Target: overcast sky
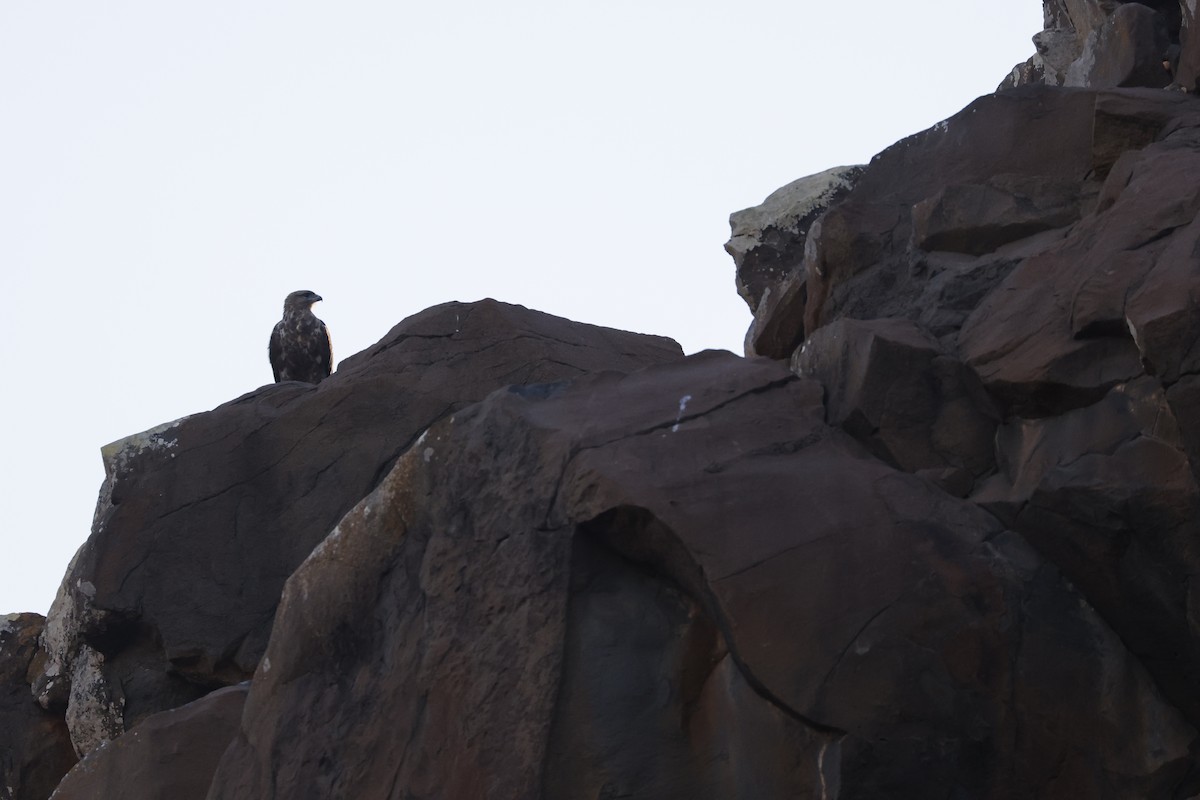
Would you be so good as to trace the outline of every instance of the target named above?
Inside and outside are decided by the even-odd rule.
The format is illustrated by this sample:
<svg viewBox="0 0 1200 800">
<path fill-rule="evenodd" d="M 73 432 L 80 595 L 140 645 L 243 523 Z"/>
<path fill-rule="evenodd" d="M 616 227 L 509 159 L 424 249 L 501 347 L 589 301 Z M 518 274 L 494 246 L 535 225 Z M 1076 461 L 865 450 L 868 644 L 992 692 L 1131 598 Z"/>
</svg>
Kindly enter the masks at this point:
<svg viewBox="0 0 1200 800">
<path fill-rule="evenodd" d="M 362 350 L 405 317 L 436 303 L 492 297 L 591 323 L 672 336 L 689 352 L 717 347 L 739 352 L 750 314 L 734 288 L 732 262 L 723 250 L 730 212 L 756 204 L 780 185 L 832 166 L 864 162 L 884 147 L 953 114 L 1034 52 L 1029 38 L 1042 27 L 1039 0 L 870 0 L 855 3 L 767 0 L 577 0 L 433 3 L 210 0 L 200 3 L 5 0 L 0 6 L 0 250 L 7 326 L 0 343 L 6 378 L 0 406 L 8 430 L 0 484 L 4 530 L 0 561 L 0 613 L 47 610 L 71 556 L 88 534 L 102 473 L 100 446 L 162 422 L 214 407 L 271 380 L 265 344 L 287 292 L 305 287 L 325 296 L 315 309 L 332 329 L 336 358 Z"/>
</svg>

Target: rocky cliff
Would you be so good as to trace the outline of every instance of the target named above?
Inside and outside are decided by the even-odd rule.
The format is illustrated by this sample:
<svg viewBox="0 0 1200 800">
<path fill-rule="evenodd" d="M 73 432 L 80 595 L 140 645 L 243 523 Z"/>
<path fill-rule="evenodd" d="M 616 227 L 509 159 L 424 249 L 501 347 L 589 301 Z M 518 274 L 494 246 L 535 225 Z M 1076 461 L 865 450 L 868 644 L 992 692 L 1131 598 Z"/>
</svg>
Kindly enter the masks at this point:
<svg viewBox="0 0 1200 800">
<path fill-rule="evenodd" d="M 0 798 L 409 798 L 1132 798 L 1200 797 L 1200 102 L 1192 94 L 1200 61 L 1192 4 L 1046 0 L 1046 31 L 999 91 L 860 165 L 797 180 L 730 220 L 738 290 L 755 313 L 743 357 L 712 351 L 685 357 L 671 340 L 587 326 L 495 301 L 437 306 L 406 320 L 320 385 L 281 383 L 110 445 L 92 535 L 73 560 L 48 618 L 13 614 L 0 625 Z"/>
</svg>

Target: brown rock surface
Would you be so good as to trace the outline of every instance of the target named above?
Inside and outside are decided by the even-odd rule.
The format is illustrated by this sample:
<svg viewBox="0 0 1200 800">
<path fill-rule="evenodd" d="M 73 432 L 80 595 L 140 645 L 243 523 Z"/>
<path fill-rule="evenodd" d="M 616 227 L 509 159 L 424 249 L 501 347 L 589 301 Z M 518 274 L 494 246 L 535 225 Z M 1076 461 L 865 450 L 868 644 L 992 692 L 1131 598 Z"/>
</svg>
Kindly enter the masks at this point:
<svg viewBox="0 0 1200 800">
<path fill-rule="evenodd" d="M 433 427 L 288 581 L 268 650 L 254 681 L 240 734 L 222 760 L 210 798 L 295 796 L 299 786 L 319 786 L 322 797 L 802 797 L 881 798 L 1060 796 L 1169 796 L 1186 776 L 1196 735 L 1098 615 L 1033 551 L 979 508 L 884 465 L 822 419 L 821 388 L 771 363 L 711 353 L 629 374 L 586 377 L 567 385 L 503 391 Z"/>
<path fill-rule="evenodd" d="M 1200 21 L 1197 14 L 1197 7 L 1195 3 L 1186 1 L 1179 4 L 1182 17 L 1180 40 L 1180 51 L 1175 78 L 1181 88 L 1194 93 L 1200 90 Z"/>
<path fill-rule="evenodd" d="M 1138 2 L 1121 4 L 1088 38 L 1080 57 L 1068 70 L 1066 84 L 1101 89 L 1120 87 L 1166 87 L 1172 80 L 1171 72 L 1164 65 L 1171 42 L 1166 18 L 1148 6 Z"/>
<path fill-rule="evenodd" d="M 1193 578 L 1200 573 L 1200 494 L 1165 392 L 1154 378 L 1144 377 L 1112 389 L 1099 403 L 1048 419 L 1009 421 L 996 436 L 1001 472 L 974 498 L 1020 532 L 1080 589 L 1156 679 L 1168 697 L 1192 719 L 1200 719 L 1200 695 L 1194 690 L 1200 671 L 1200 638 L 1196 636 Z"/>
<path fill-rule="evenodd" d="M 834 168 L 818 174 L 799 179 L 773 192 L 760 205 L 736 212 L 730 216 L 731 237 L 724 247 L 735 261 L 737 289 L 754 313 L 768 293 L 777 293 L 777 287 L 796 271 L 802 261 L 807 233 L 815 219 L 850 189 L 862 170 L 859 166 Z"/>
<path fill-rule="evenodd" d="M 1190 42 L 1189 27 L 1194 25 L 1195 9 L 1191 0 L 1043 0 L 1044 29 L 1033 37 L 1036 53 L 1027 62 L 1017 65 L 1000 85 L 999 90 L 1030 84 L 1108 88 L 1119 86 L 1167 86 L 1174 79 L 1179 86 L 1192 90 L 1195 84 L 1194 42 Z"/>
<path fill-rule="evenodd" d="M 45 800 L 65 773 L 76 763 L 76 757 L 63 719 L 42 709 L 30 696 L 28 674 L 38 668 L 42 657 L 37 644 L 45 620 L 38 614 L 14 614 L 0 617 L 0 797 L 4 800 Z"/>
<path fill-rule="evenodd" d="M 1200 216 L 1200 100 L 1165 89 L 1097 89 L 1105 70 L 1151 66 L 1163 32 L 1187 73 L 1193 10 L 1164 0 L 1133 7 L 1113 0 L 1045 0 L 1046 29 L 1012 83 L 1034 83 L 980 99 L 943 123 L 893 145 L 833 192 L 829 176 L 794 182 L 731 220 L 739 289 L 756 314 L 744 358 L 709 351 L 684 359 L 671 341 L 595 328 L 492 302 L 444 305 L 408 319 L 318 387 L 268 386 L 210 412 L 136 435 L 110 448 L 94 534 L 71 565 L 34 657 L 27 622 L 8 683 L 28 681 L 49 713 L 13 701 L 21 743 L 33 714 L 90 754 L 61 785 L 78 796 L 253 798 L 818 798 L 823 799 L 1200 798 Z M 252 687 L 211 692 L 254 675 Z M 1080 75 L 1092 88 L 1055 87 Z"/>
<path fill-rule="evenodd" d="M 1008 243 L 1029 237 L 1036 233 L 1069 225 L 1080 217 L 1080 195 L 1078 182 L 1026 177 L 996 176 L 981 184 L 959 184 L 947 186 L 932 197 L 915 204 L 912 210 L 915 242 L 922 251 L 941 250 L 980 255 L 993 252 Z"/>
<path fill-rule="evenodd" d="M 844 428 L 884 461 L 910 472 L 951 470 L 968 489 L 975 479 L 995 467 L 993 441 L 999 417 L 974 373 L 945 352 L 937 340 L 911 321 L 900 319 L 861 320 L 840 319 L 816 331 L 796 353 L 791 367 L 798 375 L 816 378 L 824 387 L 827 422 Z"/>
<path fill-rule="evenodd" d="M 786 359 L 803 343 L 805 334 L 802 321 L 798 327 L 795 320 L 802 320 L 808 297 L 808 281 L 806 271 L 800 270 L 789 275 L 764 296 L 745 337 L 744 350 L 748 357 L 760 356 L 777 359 Z"/>
<path fill-rule="evenodd" d="M 1012 237 L 1033 234 L 1062 219 L 1062 208 L 1085 207 L 1092 189 L 1086 178 L 1096 167 L 1092 152 L 1096 97 L 1087 92 L 1030 87 L 981 98 L 947 121 L 894 145 L 873 158 L 852 190 L 813 225 L 806 242 L 807 303 L 804 318 L 771 321 L 776 329 L 791 328 L 809 334 L 840 316 L 863 318 L 912 315 L 933 304 L 923 298 L 934 276 L 925 266 L 931 262 L 914 240 L 914 206 L 928 235 L 930 223 L 938 236 L 971 254 L 1012 243 Z M 947 187 L 985 186 L 991 183 L 1039 193 L 1038 185 L 1051 188 L 1058 201 L 1047 206 L 1044 213 L 1029 213 L 1002 225 L 983 216 L 994 204 L 972 205 L 963 193 L 949 202 L 957 209 L 943 223 L 934 215 L 938 206 L 945 207 Z M 1072 201 L 1067 185 L 1077 187 Z"/>
<path fill-rule="evenodd" d="M 853 188 L 813 223 L 805 238 L 804 288 L 787 286 L 776 303 L 763 303 L 748 336 L 746 352 L 784 359 L 823 326 L 841 317 L 862 319 L 904 317 L 918 322 L 975 370 L 1008 412 L 1043 416 L 1098 401 L 1114 384 L 1141 375 L 1144 363 L 1175 380 L 1168 362 L 1187 359 L 1178 350 L 1194 340 L 1188 272 L 1189 227 L 1197 208 L 1196 142 L 1200 139 L 1200 106 L 1185 94 L 1150 90 L 1085 91 L 1032 86 L 982 99 L 940 125 L 896 144 L 871 161 Z"/>
<path fill-rule="evenodd" d="M 1180 110 L 1183 115 L 1163 138 L 1117 161 L 1101 190 L 1096 212 L 1078 223 L 1060 243 L 1022 262 L 998 287 L 984 299 L 963 326 L 959 339 L 961 353 L 1009 408 L 1024 416 L 1053 414 L 1095 402 L 1113 386 L 1142 374 L 1144 362 L 1170 380 L 1177 371 L 1179 341 L 1178 336 L 1161 334 L 1178 317 L 1177 306 L 1188 297 L 1187 279 L 1177 274 L 1190 263 L 1191 225 L 1200 205 L 1200 151 L 1195 146 L 1198 121 L 1188 101 Z M 1157 112 L 1142 118 L 1157 121 Z"/>
<path fill-rule="evenodd" d="M 173 707 L 251 675 L 263 651 L 284 580 L 347 510 L 375 486 L 396 459 L 428 425 L 506 384 L 568 379 L 594 370 L 624 370 L 680 357 L 679 346 L 669 340 L 573 323 L 520 307 L 484 301 L 435 307 L 402 322 L 374 347 L 343 361 L 337 373 L 316 387 L 292 383 L 267 386 L 220 407 L 119 443 L 108 451 L 107 474 L 92 535 L 74 560 L 49 616 L 46 639 L 49 661 L 35 681 L 35 691 L 46 707 L 65 708 L 76 746 L 83 753 L 158 711 Z"/>
<path fill-rule="evenodd" d="M 93 800 L 118 796 L 123 800 L 205 800 L 218 761 L 238 729 L 248 687 L 240 685 L 221 689 L 181 707 L 149 716 L 128 732 L 94 750 L 68 773 L 55 790 L 54 800 Z"/>
<path fill-rule="evenodd" d="M 805 285 L 803 318 L 796 302 L 760 306 L 746 350 L 785 360 L 791 344 L 793 369 L 824 384 L 827 418 L 859 439 L 874 455 L 959 496 L 973 483 L 931 448 L 939 419 L 965 397 L 970 414 L 1003 418 L 994 439 L 995 475 L 983 435 L 942 437 L 959 445 L 974 441 L 983 469 L 971 498 L 1021 535 L 1083 595 L 1176 709 L 1194 725 L 1200 721 L 1200 599 L 1194 588 L 1200 580 L 1200 377 L 1200 104 L 1188 94 L 1158 90 L 1086 91 L 1030 87 L 978 101 L 951 119 L 894 146 L 874 159 L 851 191 L 813 222 L 805 242 Z M 1117 9 L 1099 15 L 1105 26 L 1149 23 L 1175 37 L 1188 18 L 1158 4 Z M 1069 759 L 1049 797 L 1125 797 L 1139 794 L 1077 780 L 1081 763 Z M 981 381 L 986 393 L 936 392 L 939 358 Z M 1060 20 L 1081 20 L 1084 3 L 1065 3 Z M 1187 759 L 1194 774 L 1175 797 L 1196 795 L 1194 755 Z M 1046 147 L 1032 144 L 1040 129 L 1053 140 Z M 1076 41 L 1082 54 L 1101 40 Z M 1041 796 L 1027 786 L 1019 796 Z M 1053 162 L 1041 158 L 1062 147 Z"/>
</svg>

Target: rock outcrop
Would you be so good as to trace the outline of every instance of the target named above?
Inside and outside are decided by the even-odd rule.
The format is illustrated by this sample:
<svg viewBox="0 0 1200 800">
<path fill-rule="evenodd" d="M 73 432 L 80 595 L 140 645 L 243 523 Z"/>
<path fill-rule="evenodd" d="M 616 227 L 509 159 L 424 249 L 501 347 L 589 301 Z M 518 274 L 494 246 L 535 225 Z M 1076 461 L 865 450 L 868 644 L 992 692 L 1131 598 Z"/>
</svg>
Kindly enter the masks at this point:
<svg viewBox="0 0 1200 800">
<path fill-rule="evenodd" d="M 297 796 L 313 785 L 329 798 L 382 798 L 426 793 L 448 797 L 1015 797 L 1034 786 L 1047 795 L 1169 796 L 1186 775 L 1197 734 L 1112 631 L 1055 569 L 981 508 L 883 464 L 823 419 L 822 388 L 770 362 L 707 353 L 637 372 L 499 392 L 431 428 L 288 581 L 269 647 L 250 690 L 241 732 L 219 767 L 210 798 Z"/>
<path fill-rule="evenodd" d="M 281 383 L 105 447 L 106 472 L 91 537 L 72 562 L 49 617 L 9 617 L 0 628 L 2 799 L 103 797 L 228 800 L 268 798 L 812 798 L 816 800 L 1074 798 L 1186 800 L 1200 796 L 1200 103 L 1194 96 L 1194 11 L 1190 4 L 1049 0 L 1037 55 L 999 92 L 857 166 L 798 180 L 730 219 L 737 288 L 755 314 L 742 357 L 718 351 L 684 357 L 674 341 L 578 324 L 496 301 L 438 306 L 406 320 L 318 386 Z"/>
<path fill-rule="evenodd" d="M 929 332 L 906 319 L 853 320 L 845 317 L 817 330 L 794 355 L 791 366 L 797 374 L 816 378 L 825 388 L 826 419 L 851 433 L 879 458 L 908 472 L 924 474 L 961 497 L 973 487 L 976 478 L 991 472 L 995 465 L 994 440 L 1000 415 L 974 372 L 949 354 Z"/>
<path fill-rule="evenodd" d="M 44 657 L 37 643 L 45 620 L 38 614 L 11 614 L 0 618 L 0 800 L 44 800 L 53 790 L 62 776 L 77 761 L 63 718 L 41 709 L 29 694 L 30 675 L 38 670 Z"/>
<path fill-rule="evenodd" d="M 831 168 L 819 174 L 799 179 L 775 191 L 760 205 L 734 213 L 730 216 L 731 237 L 724 247 L 735 262 L 737 290 L 754 313 L 767 296 L 779 293 L 779 287 L 803 260 L 805 238 L 813 222 L 833 203 L 845 195 L 861 173 L 861 166 Z"/>
<path fill-rule="evenodd" d="M 1200 36 L 1196 32 L 1195 0 L 1043 0 L 1045 29 L 1033 37 L 1036 53 L 1027 61 L 1016 66 L 1000 85 L 1000 90 L 1030 84 L 1083 87 L 1099 89 L 1122 87 L 1170 87 L 1187 91 L 1196 91 L 1200 68 Z"/>
<path fill-rule="evenodd" d="M 293 382 L 269 385 L 219 408 L 135 436 L 106 448 L 106 476 L 91 537 L 74 559 L 50 613 L 44 638 L 49 657 L 34 682 L 42 706 L 63 711 L 81 756 L 152 715 L 251 677 L 262 655 L 284 581 L 349 509 L 379 482 L 395 461 L 430 424 L 506 385 L 567 379 L 599 370 L 625 370 L 681 357 L 679 346 L 670 340 L 577 324 L 521 308 L 487 301 L 435 307 L 401 323 L 374 347 L 344 360 L 337 373 L 317 386 Z"/>
</svg>

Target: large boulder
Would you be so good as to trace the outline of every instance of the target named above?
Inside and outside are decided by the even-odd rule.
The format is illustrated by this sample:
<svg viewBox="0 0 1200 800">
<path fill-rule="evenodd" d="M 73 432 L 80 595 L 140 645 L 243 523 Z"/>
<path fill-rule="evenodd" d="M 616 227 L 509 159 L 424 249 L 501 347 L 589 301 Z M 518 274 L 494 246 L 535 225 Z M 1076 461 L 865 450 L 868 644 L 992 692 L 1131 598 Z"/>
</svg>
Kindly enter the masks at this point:
<svg viewBox="0 0 1200 800">
<path fill-rule="evenodd" d="M 1096 402 L 1115 385 L 1142 375 L 1145 366 L 1172 382 L 1186 362 L 1187 339 L 1179 336 L 1181 302 L 1186 309 L 1198 285 L 1191 266 L 1197 227 L 1194 220 L 1200 207 L 1200 118 L 1190 111 L 1161 140 L 1129 153 L 1115 164 L 1102 188 L 1095 212 L 1075 226 L 1064 240 L 1019 264 L 979 305 L 963 325 L 959 338 L 960 353 L 1009 409 L 1024 416 L 1046 416 Z"/>
<path fill-rule="evenodd" d="M 0 617 L 0 797 L 4 800 L 45 800 L 62 777 L 77 761 L 63 718 L 42 709 L 29 694 L 29 674 L 38 670 L 43 657 L 37 643 L 43 628 L 44 618 L 37 614 L 12 614 Z"/>
<path fill-rule="evenodd" d="M 846 434 L 825 424 L 821 387 L 770 361 L 707 353 L 639 371 L 501 391 L 431 427 L 288 580 L 268 647 L 250 690 L 241 730 L 218 767 L 210 799 L 301 796 L 316 787 L 323 798 L 451 797 L 829 797 L 852 798 L 1170 797 L 1186 778 L 1198 736 L 1115 634 L 1048 563 L 981 509 L 875 460 Z"/>
<path fill-rule="evenodd" d="M 181 707 L 149 716 L 130 731 L 99 746 L 69 772 L 55 790 L 54 800 L 91 800 L 118 796 L 123 800 L 204 800 L 218 762 L 238 729 L 248 686 L 239 685 L 217 690 L 202 698 Z"/>
<path fill-rule="evenodd" d="M 73 561 L 48 621 L 21 618 L 0 629 L 0 677 L 19 690 L 3 708 L 6 791 L 41 797 L 74 758 L 64 735 L 85 758 L 60 784 L 61 797 L 596 798 L 1200 798 L 1200 165 L 1200 107 L 1188 92 L 1100 87 L 1164 82 L 1162 55 L 1184 85 L 1196 59 L 1192 1 L 1045 0 L 1045 30 L 1005 91 L 887 149 L 865 167 L 799 180 L 730 219 L 739 290 L 755 311 L 744 358 L 708 351 L 685 359 L 671 341 L 585 326 L 495 302 L 439 306 L 406 321 L 318 387 L 281 383 L 104 448 L 106 475 L 92 536 Z M 57 748 L 27 755 L 42 732 Z"/>
<path fill-rule="evenodd" d="M 976 480 L 994 467 L 993 441 L 999 416 L 975 374 L 946 352 L 936 339 L 916 324 L 904 319 L 861 320 L 841 319 L 819 329 L 795 354 L 791 367 L 798 375 L 816 378 L 825 388 L 826 421 L 848 431 L 880 458 L 908 472 L 922 472 L 957 487 L 954 493 L 965 494 Z"/>
<path fill-rule="evenodd" d="M 1083 595 L 1190 725 L 1200 723 L 1200 594 L 1200 528 L 1200 266 L 1200 108 L 1189 94 L 1158 89 L 1070 89 L 1028 86 L 980 100 L 936 127 L 901 142 L 874 158 L 852 189 L 814 221 L 805 237 L 804 288 L 789 287 L 776 303 L 759 306 L 746 351 L 786 361 L 824 386 L 827 419 L 858 439 L 875 456 L 987 509 L 1029 543 Z M 1038 68 L 1083 71 L 1088 86 L 1163 85 L 1164 42 L 1171 44 L 1195 13 L 1171 14 L 1169 5 L 1065 2 L 1047 3 L 1047 27 L 1064 32 L 1057 45 L 1076 54 Z M 1046 796 L 1126 796 L 1093 786 L 1057 789 Z M 975 391 L 947 390 L 947 368 Z M 1196 795 L 1195 771 L 1186 786 L 1163 797 Z M 971 436 L 957 425 L 969 417 L 985 423 Z M 971 446 L 952 455 L 938 441 Z M 968 451 L 979 468 L 963 470 Z M 954 435 L 936 434 L 949 419 Z"/>
<path fill-rule="evenodd" d="M 745 355 L 749 357 L 761 356 L 785 361 L 804 341 L 803 317 L 808 297 L 808 277 L 802 264 L 800 269 L 788 275 L 763 296 L 745 336 L 744 345 Z"/>
<path fill-rule="evenodd" d="M 1200 719 L 1200 633 L 1195 614 L 1200 596 L 1200 494 L 1166 393 L 1156 379 L 1144 377 L 1116 386 L 1098 403 L 1051 418 L 1010 420 L 996 436 L 1000 472 L 973 498 L 1021 533 L 1077 586 L 1152 674 L 1169 699 L 1192 720 Z"/>
<path fill-rule="evenodd" d="M 1197 14 L 1197 4 L 1192 0 L 1182 0 L 1179 4 L 1182 15 L 1180 42 L 1180 50 L 1176 70 L 1176 81 L 1180 87 L 1189 92 L 1200 92 L 1200 21 Z"/>
<path fill-rule="evenodd" d="M 1064 220 L 1062 208 L 1081 208 L 1088 193 L 1087 178 L 1096 167 L 1092 154 L 1095 96 L 1084 92 L 1033 87 L 980 99 L 947 121 L 902 141 L 875 157 L 853 189 L 819 219 L 807 238 L 808 295 L 804 318 L 793 321 L 793 325 L 809 334 L 839 316 L 865 318 L 909 315 L 924 305 L 918 301 L 928 284 L 929 275 L 916 267 L 925 259 L 914 238 L 914 207 L 924 211 L 925 246 L 935 248 L 939 239 L 973 255 L 1011 243 L 1014 236 L 1028 236 Z M 997 226 L 985 217 L 990 205 L 967 202 L 971 189 L 958 190 L 960 199 L 946 199 L 948 187 L 983 187 L 977 193 L 987 194 L 989 185 L 1040 195 L 1044 186 L 1062 200 L 1045 207 L 1040 222 L 1037 214 Z M 949 215 L 935 213 L 939 206 L 957 210 Z M 1071 185 L 1078 200 L 1069 198 Z"/>
<path fill-rule="evenodd" d="M 1044 30 L 1032 37 L 1036 52 L 1029 60 L 1016 66 L 1000 84 L 999 91 L 1029 84 L 1107 88 L 1118 86 L 1167 86 L 1174 79 L 1180 88 L 1193 89 L 1195 85 L 1194 43 L 1189 44 L 1189 23 L 1195 17 L 1194 0 L 1043 0 Z"/>
<path fill-rule="evenodd" d="M 343 361 L 337 373 L 317 386 L 293 382 L 268 385 L 218 408 L 132 437 L 106 449 L 106 476 L 91 536 L 73 561 L 49 615 L 44 641 L 49 657 L 35 679 L 35 693 L 45 707 L 64 711 L 77 749 L 83 754 L 157 712 L 189 702 L 216 687 L 238 683 L 252 675 L 264 650 L 283 582 L 346 512 L 379 482 L 395 461 L 428 426 L 506 385 L 567 379 L 600 370 L 625 370 L 681 358 L 679 346 L 670 340 L 585 325 L 490 300 L 472 304 L 449 303 L 400 322 L 380 343 Z"/>
<path fill-rule="evenodd" d="M 863 170 L 861 166 L 835 168 L 796 180 L 772 193 L 760 205 L 733 213 L 730 217 L 731 236 L 724 246 L 735 262 L 737 290 L 754 314 L 767 294 L 779 292 L 777 287 L 798 269 L 803 258 L 805 237 L 813 222 L 833 203 L 847 193 Z"/>
<path fill-rule="evenodd" d="M 1196 209 L 1195 172 L 1200 110 L 1186 94 L 1146 90 L 1094 91 L 1031 86 L 978 100 L 959 114 L 882 152 L 867 166 L 854 186 L 814 221 L 804 237 L 804 262 L 759 307 L 747 337 L 746 353 L 785 360 L 822 327 L 838 319 L 909 318 L 933 333 L 949 353 L 976 369 L 1007 412 L 1039 416 L 1095 402 L 1116 383 L 1140 375 L 1144 363 L 1163 362 L 1164 351 L 1187 346 L 1192 339 L 1173 335 L 1189 323 L 1185 268 L 1188 233 Z M 1163 281 L 1144 280 L 1150 270 L 1163 275 Z"/>
<path fill-rule="evenodd" d="M 1068 68 L 1065 85 L 1102 89 L 1118 87 L 1165 87 L 1172 81 L 1168 53 L 1171 43 L 1166 18 L 1146 5 L 1136 2 L 1122 5 L 1111 14 L 1104 23 L 1090 34 L 1078 59 Z"/>
<path fill-rule="evenodd" d="M 948 185 L 930 197 L 915 204 L 912 209 L 914 243 L 920 250 L 964 253 L 978 255 L 994 252 L 1006 244 L 1027 238 L 1037 233 L 1069 225 L 1081 217 L 1081 201 L 1078 180 L 1026 176 L 997 175 L 978 183 Z"/>
</svg>

